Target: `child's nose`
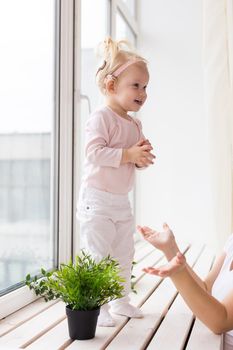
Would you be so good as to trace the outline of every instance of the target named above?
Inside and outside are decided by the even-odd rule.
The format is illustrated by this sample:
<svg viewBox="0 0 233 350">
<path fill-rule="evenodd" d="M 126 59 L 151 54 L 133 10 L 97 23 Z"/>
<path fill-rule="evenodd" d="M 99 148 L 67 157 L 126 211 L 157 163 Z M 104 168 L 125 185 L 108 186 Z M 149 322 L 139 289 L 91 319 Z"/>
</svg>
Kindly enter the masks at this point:
<svg viewBox="0 0 233 350">
<path fill-rule="evenodd" d="M 144 97 L 148 95 L 147 94 L 145 90 L 142 90 L 140 93 L 140 97 Z"/>
</svg>

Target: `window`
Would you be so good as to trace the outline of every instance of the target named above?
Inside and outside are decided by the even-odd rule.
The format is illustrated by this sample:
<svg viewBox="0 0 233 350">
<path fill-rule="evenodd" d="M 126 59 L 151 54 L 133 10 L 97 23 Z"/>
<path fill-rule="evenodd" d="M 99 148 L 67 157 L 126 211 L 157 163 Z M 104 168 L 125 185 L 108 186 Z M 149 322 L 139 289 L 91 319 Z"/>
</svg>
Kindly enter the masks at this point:
<svg viewBox="0 0 233 350">
<path fill-rule="evenodd" d="M 57 108 L 56 83 L 56 49 L 56 16 L 57 12 L 55 0 L 9 0 L 0 2 L 0 92 L 1 96 L 0 107 L 0 248 L 0 295 L 4 294 L 18 286 L 24 280 L 26 273 L 37 274 L 41 266 L 51 268 L 57 265 L 57 243 L 55 230 L 56 204 L 55 197 L 57 178 L 55 143 L 56 137 L 56 112 Z"/>
<path fill-rule="evenodd" d="M 135 44 L 137 33 L 134 17 L 131 12 L 134 1 L 125 3 L 119 0 L 9 0 L 0 2 L 0 92 L 1 96 L 0 105 L 0 297 L 0 319 L 33 300 L 26 287 L 19 288 L 27 273 L 36 274 L 42 265 L 47 269 L 56 267 L 58 263 L 67 261 L 74 254 L 78 252 L 78 229 L 75 216 L 76 201 L 83 164 L 83 130 L 85 122 L 92 110 L 102 103 L 103 98 L 95 84 L 95 73 L 100 63 L 95 54 L 96 45 L 108 34 L 115 38 L 121 34 Z"/>
<path fill-rule="evenodd" d="M 120 12 L 118 11 L 117 10 L 116 21 L 116 38 L 119 40 L 123 38 L 128 40 L 131 45 L 136 46 L 136 36 L 128 24 L 124 19 L 124 18 Z"/>
<path fill-rule="evenodd" d="M 136 1 L 134 0 L 129 0 L 119 1 L 121 0 L 117 1 L 117 2 L 115 14 L 115 24 L 116 22 L 115 28 L 116 38 L 119 39 L 126 39 L 130 42 L 133 47 L 136 47 L 137 43 L 138 29 L 138 27 L 136 19 Z"/>
<path fill-rule="evenodd" d="M 135 17 L 136 13 L 136 10 L 135 6 L 136 8 L 135 0 L 123 0 L 123 1 L 126 5 L 130 12 L 133 17 Z"/>
<path fill-rule="evenodd" d="M 100 42 L 107 36 L 108 10 L 108 0 L 99 0 L 95 2 L 91 0 L 82 0 L 81 5 L 82 14 L 81 29 L 81 63 L 82 67 L 81 72 L 81 94 L 89 97 L 90 107 L 91 110 L 95 109 L 99 104 L 101 100 L 101 96 L 98 94 L 98 90 L 95 83 L 95 77 L 98 60 L 97 54 L 95 50 Z"/>
</svg>

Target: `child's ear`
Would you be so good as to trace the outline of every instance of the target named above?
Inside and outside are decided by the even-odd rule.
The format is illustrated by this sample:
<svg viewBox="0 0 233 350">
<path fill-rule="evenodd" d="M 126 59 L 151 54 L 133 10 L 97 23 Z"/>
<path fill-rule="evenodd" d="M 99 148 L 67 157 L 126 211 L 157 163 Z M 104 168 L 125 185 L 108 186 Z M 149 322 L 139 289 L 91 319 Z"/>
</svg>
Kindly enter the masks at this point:
<svg viewBox="0 0 233 350">
<path fill-rule="evenodd" d="M 115 81 L 113 80 L 108 80 L 106 84 L 106 92 L 110 94 L 113 94 L 115 91 Z"/>
</svg>

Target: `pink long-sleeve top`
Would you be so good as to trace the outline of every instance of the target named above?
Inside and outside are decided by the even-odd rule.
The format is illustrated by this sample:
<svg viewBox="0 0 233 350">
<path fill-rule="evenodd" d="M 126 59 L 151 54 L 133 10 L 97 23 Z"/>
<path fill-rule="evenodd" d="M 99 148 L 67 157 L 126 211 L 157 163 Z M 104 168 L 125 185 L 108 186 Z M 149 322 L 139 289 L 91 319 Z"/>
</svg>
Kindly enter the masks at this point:
<svg viewBox="0 0 233 350">
<path fill-rule="evenodd" d="M 100 190 L 117 194 L 127 194 L 133 187 L 135 175 L 135 166 L 133 163 L 121 164 L 122 152 L 124 148 L 130 148 L 140 140 L 145 138 L 142 132 L 142 128 L 141 123 L 138 119 L 133 117 L 129 120 L 122 118 L 108 107 L 105 106 L 92 113 L 86 124 L 86 136 L 85 153 L 84 172 L 82 180 L 82 187 L 92 187 Z"/>
</svg>

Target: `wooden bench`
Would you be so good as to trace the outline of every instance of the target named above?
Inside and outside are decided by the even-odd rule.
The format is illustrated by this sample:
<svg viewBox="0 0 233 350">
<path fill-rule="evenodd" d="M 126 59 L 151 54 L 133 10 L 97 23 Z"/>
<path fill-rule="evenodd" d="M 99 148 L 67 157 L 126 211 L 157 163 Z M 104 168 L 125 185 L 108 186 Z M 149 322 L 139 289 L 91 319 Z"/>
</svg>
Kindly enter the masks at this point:
<svg viewBox="0 0 233 350">
<path fill-rule="evenodd" d="M 14 349 L 61 350 L 65 349 L 72 350 L 99 350 L 103 349 L 112 350 L 156 350 L 176 350 L 181 349 L 196 350 L 205 349 L 214 350 L 221 349 L 222 337 L 214 334 L 204 325 L 195 318 L 182 299 L 169 279 L 163 279 L 143 273 L 142 268 L 146 266 L 151 266 L 164 263 L 165 260 L 161 253 L 143 241 L 139 241 L 136 246 L 135 264 L 134 271 L 137 294 L 131 293 L 131 303 L 140 306 L 144 314 L 144 319 L 129 319 L 125 317 L 113 315 L 117 323 L 116 327 L 97 327 L 95 339 L 83 341 L 73 341 L 69 339 L 64 303 L 57 301 L 45 303 L 41 298 L 0 321 L 0 350 Z M 204 276 L 210 268 L 213 262 L 214 256 L 206 247 L 193 245 L 192 247 L 183 246 L 188 261 L 199 275 Z"/>
</svg>

